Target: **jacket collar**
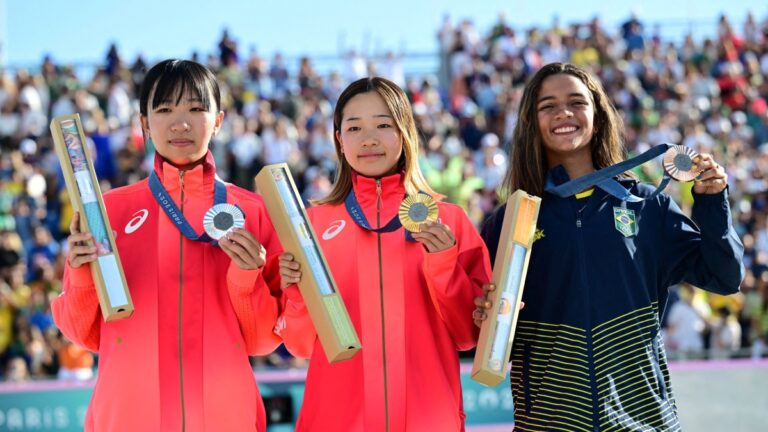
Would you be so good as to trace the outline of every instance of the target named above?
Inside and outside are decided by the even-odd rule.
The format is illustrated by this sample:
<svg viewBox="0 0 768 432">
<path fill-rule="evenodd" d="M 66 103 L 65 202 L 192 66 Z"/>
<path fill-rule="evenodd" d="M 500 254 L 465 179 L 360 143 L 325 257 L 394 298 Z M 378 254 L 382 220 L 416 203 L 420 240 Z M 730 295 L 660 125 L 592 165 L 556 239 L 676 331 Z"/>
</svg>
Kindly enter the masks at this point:
<svg viewBox="0 0 768 432">
<path fill-rule="evenodd" d="M 213 195 L 213 187 L 216 175 L 216 171 L 214 159 L 212 154 L 209 150 L 202 162 L 190 169 L 184 171 L 184 186 L 185 194 L 193 196 L 206 197 Z M 158 153 L 156 151 L 154 162 L 154 169 L 166 190 L 172 194 L 180 189 L 181 171 Z"/>
<path fill-rule="evenodd" d="M 394 174 L 376 179 L 370 177 L 366 177 L 353 171 L 352 174 L 352 183 L 355 195 L 361 207 L 375 206 L 377 197 L 377 180 L 380 181 L 382 203 L 387 203 L 394 200 L 398 206 L 405 196 L 405 189 L 403 181 L 403 173 Z"/>
</svg>

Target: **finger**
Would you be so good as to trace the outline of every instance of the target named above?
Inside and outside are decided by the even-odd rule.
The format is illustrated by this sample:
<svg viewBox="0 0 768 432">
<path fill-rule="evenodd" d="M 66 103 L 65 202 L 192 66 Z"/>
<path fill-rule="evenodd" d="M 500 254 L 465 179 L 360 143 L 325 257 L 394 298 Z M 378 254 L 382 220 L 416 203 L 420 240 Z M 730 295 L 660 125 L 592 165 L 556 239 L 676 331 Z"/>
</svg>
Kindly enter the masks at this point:
<svg viewBox="0 0 768 432">
<path fill-rule="evenodd" d="M 227 232 L 225 236 L 228 239 L 237 243 L 241 245 L 245 248 L 254 251 L 259 249 L 260 243 L 249 231 L 242 229 L 238 228 Z"/>
<path fill-rule="evenodd" d="M 281 268 L 285 268 L 291 270 L 299 270 L 300 268 L 300 263 L 296 261 L 291 261 L 283 260 L 282 257 L 279 261 L 279 267 Z"/>
<path fill-rule="evenodd" d="M 440 242 L 444 244 L 451 245 L 455 244 L 455 238 L 449 227 L 446 224 L 439 223 L 428 222 L 422 225 L 422 231 L 429 233 L 435 236 L 438 240 Z"/>
<path fill-rule="evenodd" d="M 300 271 L 296 271 L 288 269 L 281 269 L 280 274 L 281 278 L 286 281 L 293 283 L 297 283 L 300 281 L 302 273 Z"/>
<path fill-rule="evenodd" d="M 91 241 L 93 236 L 89 233 L 76 233 L 78 234 L 73 234 L 69 236 L 67 241 L 69 246 L 70 250 L 76 246 L 83 245 Z"/>
<path fill-rule="evenodd" d="M 490 301 L 486 298 L 480 297 L 475 297 L 474 302 L 475 306 L 480 309 L 488 309 L 492 306 L 492 302 Z"/>
<path fill-rule="evenodd" d="M 279 258 L 282 261 L 293 261 L 294 259 L 293 255 L 289 252 L 282 252 Z"/>
<path fill-rule="evenodd" d="M 247 267 L 255 261 L 253 255 L 242 246 L 239 244 L 226 238 L 219 239 L 219 245 L 224 252 L 232 259 L 234 260 L 239 267 L 243 268 L 243 265 Z"/>
<path fill-rule="evenodd" d="M 483 286 L 483 290 L 487 297 L 488 294 L 496 290 L 496 285 L 492 283 L 488 283 Z"/>
<path fill-rule="evenodd" d="M 432 237 L 430 236 L 422 235 L 418 236 L 418 237 L 414 235 L 414 239 L 421 243 L 426 247 L 429 252 L 434 252 L 439 250 L 438 245 L 434 242 Z"/>
<path fill-rule="evenodd" d="M 75 234 L 80 233 L 79 224 L 80 217 L 79 216 L 79 212 L 75 211 L 73 214 L 72 219 L 70 225 L 70 233 L 74 235 Z"/>
</svg>

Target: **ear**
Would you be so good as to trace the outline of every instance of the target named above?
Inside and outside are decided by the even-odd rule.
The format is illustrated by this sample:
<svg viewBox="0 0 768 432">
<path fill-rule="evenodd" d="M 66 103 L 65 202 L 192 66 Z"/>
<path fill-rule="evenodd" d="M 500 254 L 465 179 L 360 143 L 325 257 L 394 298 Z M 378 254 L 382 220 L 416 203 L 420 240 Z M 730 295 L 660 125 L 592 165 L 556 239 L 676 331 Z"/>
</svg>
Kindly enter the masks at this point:
<svg viewBox="0 0 768 432">
<path fill-rule="evenodd" d="M 149 126 L 148 117 L 141 114 L 140 119 L 141 125 L 143 130 L 146 135 L 150 135 L 150 130 Z"/>
<path fill-rule="evenodd" d="M 344 153 L 342 137 L 339 131 L 334 131 L 336 139 L 338 142 L 340 147 L 340 151 L 342 154 Z"/>
<path fill-rule="evenodd" d="M 216 116 L 214 128 L 213 133 L 213 137 L 217 134 L 221 127 L 223 122 L 224 116 L 224 111 L 219 111 L 219 112 Z"/>
</svg>

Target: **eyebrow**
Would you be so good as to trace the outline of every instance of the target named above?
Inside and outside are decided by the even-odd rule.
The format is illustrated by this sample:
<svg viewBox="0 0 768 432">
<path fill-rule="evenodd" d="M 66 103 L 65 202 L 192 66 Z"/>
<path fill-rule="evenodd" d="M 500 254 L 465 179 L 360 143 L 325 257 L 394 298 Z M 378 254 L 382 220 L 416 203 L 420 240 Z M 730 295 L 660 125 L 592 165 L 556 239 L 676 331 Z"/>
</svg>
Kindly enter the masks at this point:
<svg viewBox="0 0 768 432">
<path fill-rule="evenodd" d="M 202 102 L 202 98 L 194 96 L 196 97 L 192 97 L 185 99 L 182 97 L 179 101 L 179 103 L 185 102 L 198 103 Z M 159 101 L 158 105 L 165 104 L 172 104 L 177 105 L 176 103 L 169 99 L 165 99 L 167 100 L 163 100 Z"/>
<path fill-rule="evenodd" d="M 392 116 L 388 114 L 376 114 L 372 116 L 374 117 L 372 118 L 387 118 L 392 119 Z M 343 120 L 344 121 L 356 121 L 361 120 L 361 117 L 349 117 Z"/>
<path fill-rule="evenodd" d="M 576 97 L 580 97 L 589 100 L 589 97 L 581 93 L 569 93 L 568 98 Z M 537 102 L 538 103 L 549 100 L 553 100 L 556 99 L 555 96 L 544 96 L 540 98 L 539 98 Z"/>
</svg>

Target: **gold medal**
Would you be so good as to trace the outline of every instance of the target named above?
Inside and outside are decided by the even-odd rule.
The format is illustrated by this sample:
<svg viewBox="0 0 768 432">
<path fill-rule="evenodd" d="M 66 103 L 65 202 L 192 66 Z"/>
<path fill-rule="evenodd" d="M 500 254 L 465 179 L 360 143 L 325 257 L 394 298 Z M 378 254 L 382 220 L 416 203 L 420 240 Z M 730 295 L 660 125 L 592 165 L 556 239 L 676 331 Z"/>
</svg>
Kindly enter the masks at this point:
<svg viewBox="0 0 768 432">
<path fill-rule="evenodd" d="M 243 228 L 245 219 L 243 212 L 237 206 L 226 203 L 215 205 L 206 212 L 203 219 L 203 225 L 206 233 L 212 238 L 216 240 L 220 239 L 229 231 L 235 228 Z"/>
<path fill-rule="evenodd" d="M 681 145 L 677 145 L 672 147 L 664 154 L 663 163 L 664 168 L 668 175 L 678 181 L 683 182 L 694 180 L 702 171 L 698 166 L 698 162 L 699 154 L 693 150 L 686 146 Z"/>
<path fill-rule="evenodd" d="M 437 220 L 438 214 L 438 208 L 436 202 L 428 195 L 420 193 L 405 198 L 402 203 L 399 210 L 399 219 L 403 227 L 410 232 L 420 232 L 420 224 L 427 222 L 433 222 Z"/>
</svg>

